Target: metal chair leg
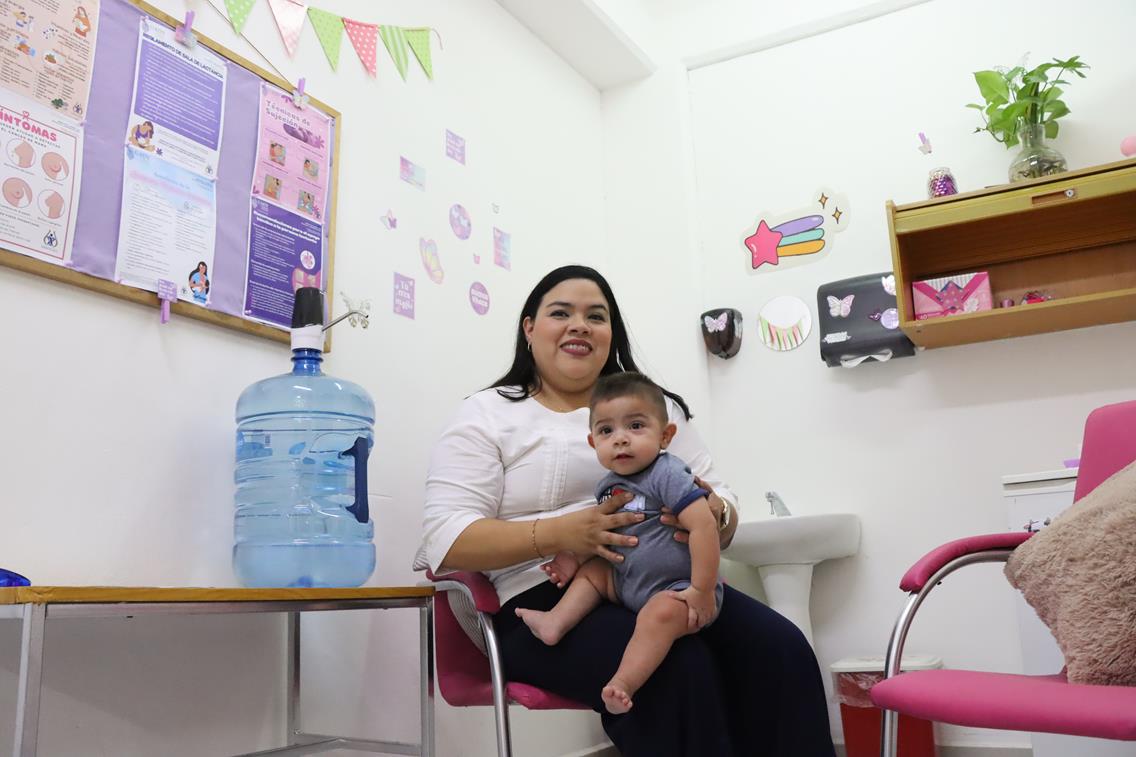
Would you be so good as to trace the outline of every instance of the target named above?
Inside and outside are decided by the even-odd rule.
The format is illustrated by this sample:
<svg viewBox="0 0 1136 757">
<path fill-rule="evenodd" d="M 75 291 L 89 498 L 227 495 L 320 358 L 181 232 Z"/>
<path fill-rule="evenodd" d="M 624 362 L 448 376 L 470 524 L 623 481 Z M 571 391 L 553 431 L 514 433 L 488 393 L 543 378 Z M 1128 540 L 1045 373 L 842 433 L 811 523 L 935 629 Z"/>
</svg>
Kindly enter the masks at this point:
<svg viewBox="0 0 1136 757">
<path fill-rule="evenodd" d="M 503 669 L 495 631 L 492 624 L 492 616 L 486 613 L 478 612 L 479 625 L 485 638 L 490 668 L 494 702 L 495 720 L 498 750 L 498 757 L 512 757 L 511 740 L 508 707 Z"/>
</svg>

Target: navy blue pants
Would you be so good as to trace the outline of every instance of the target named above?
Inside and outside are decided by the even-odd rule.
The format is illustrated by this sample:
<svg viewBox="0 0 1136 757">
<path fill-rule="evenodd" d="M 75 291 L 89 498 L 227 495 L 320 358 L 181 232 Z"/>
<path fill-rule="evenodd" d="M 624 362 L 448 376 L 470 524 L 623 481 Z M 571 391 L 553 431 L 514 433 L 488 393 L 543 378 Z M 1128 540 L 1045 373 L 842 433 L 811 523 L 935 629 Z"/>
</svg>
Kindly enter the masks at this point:
<svg viewBox="0 0 1136 757">
<path fill-rule="evenodd" d="M 635 614 L 620 606 L 604 602 L 552 648 L 541 643 L 514 614 L 515 607 L 549 610 L 563 593 L 546 582 L 510 600 L 494 618 L 508 680 L 529 683 L 589 705 L 602 714 L 604 729 L 623 757 L 834 757 L 826 703 L 816 656 L 800 631 L 788 620 L 757 601 L 727 586 L 718 619 L 699 633 L 678 639 L 664 662 L 635 696 L 633 709 L 625 715 L 608 715 L 599 694 L 616 670 L 634 628 Z"/>
</svg>

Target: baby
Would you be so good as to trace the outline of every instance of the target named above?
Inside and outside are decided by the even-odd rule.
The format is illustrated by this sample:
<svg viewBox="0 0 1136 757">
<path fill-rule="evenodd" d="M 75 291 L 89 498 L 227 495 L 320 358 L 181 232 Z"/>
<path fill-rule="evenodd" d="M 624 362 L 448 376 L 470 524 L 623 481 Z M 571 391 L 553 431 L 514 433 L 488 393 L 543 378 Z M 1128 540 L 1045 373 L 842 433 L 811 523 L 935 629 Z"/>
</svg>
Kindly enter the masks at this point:
<svg viewBox="0 0 1136 757">
<path fill-rule="evenodd" d="M 718 523 L 707 502 L 708 492 L 698 487 L 687 464 L 665 451 L 678 429 L 669 419 L 662 389 L 640 373 L 624 372 L 601 377 L 591 396 L 589 441 L 602 465 L 610 471 L 596 488 L 599 502 L 625 489 L 636 496 L 622 510 L 645 513 L 644 521 L 622 528 L 621 532 L 638 537 L 637 547 L 617 549 L 625 558 L 615 565 L 596 557 L 579 566 L 572 553 L 560 553 L 543 568 L 558 586 L 572 581 L 557 605 L 547 612 L 518 608 L 516 613 L 540 640 L 552 646 L 603 600 L 620 603 L 637 613 L 635 629 L 617 671 L 600 694 L 607 710 L 616 715 L 630 710 L 633 697 L 663 660 L 676 639 L 706 626 L 716 618 L 722 602 L 722 586 L 718 577 L 719 555 Z M 672 529 L 658 522 L 663 507 L 669 508 L 689 535 L 689 546 L 676 541 Z"/>
</svg>

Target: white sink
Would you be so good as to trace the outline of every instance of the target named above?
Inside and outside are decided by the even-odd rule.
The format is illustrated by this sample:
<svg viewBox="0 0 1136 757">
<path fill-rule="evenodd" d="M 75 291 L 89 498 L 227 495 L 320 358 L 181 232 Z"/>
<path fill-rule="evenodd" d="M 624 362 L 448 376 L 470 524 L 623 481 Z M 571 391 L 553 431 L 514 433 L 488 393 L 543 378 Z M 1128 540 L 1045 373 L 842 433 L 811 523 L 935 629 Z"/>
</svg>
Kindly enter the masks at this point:
<svg viewBox="0 0 1136 757">
<path fill-rule="evenodd" d="M 860 522 L 857 515 L 845 513 L 775 517 L 739 523 L 731 546 L 723 551 L 722 557 L 758 568 L 769 606 L 795 623 L 812 644 L 812 633 L 809 609 L 813 566 L 826 560 L 852 556 L 858 551 L 860 536 Z"/>
</svg>

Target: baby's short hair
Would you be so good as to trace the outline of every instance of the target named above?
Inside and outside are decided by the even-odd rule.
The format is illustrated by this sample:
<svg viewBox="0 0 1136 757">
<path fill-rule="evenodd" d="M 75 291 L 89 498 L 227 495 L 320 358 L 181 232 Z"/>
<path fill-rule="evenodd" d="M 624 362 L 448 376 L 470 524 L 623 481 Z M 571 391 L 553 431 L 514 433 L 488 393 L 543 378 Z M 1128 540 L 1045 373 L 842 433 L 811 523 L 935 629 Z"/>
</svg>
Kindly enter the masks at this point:
<svg viewBox="0 0 1136 757">
<path fill-rule="evenodd" d="M 595 409 L 599 403 L 623 397 L 637 397 L 649 403 L 653 408 L 658 419 L 665 425 L 670 421 L 664 394 L 661 388 L 649 378 L 638 372 L 625 371 L 601 376 L 593 389 L 589 404 L 589 426 L 593 422 Z"/>
</svg>

